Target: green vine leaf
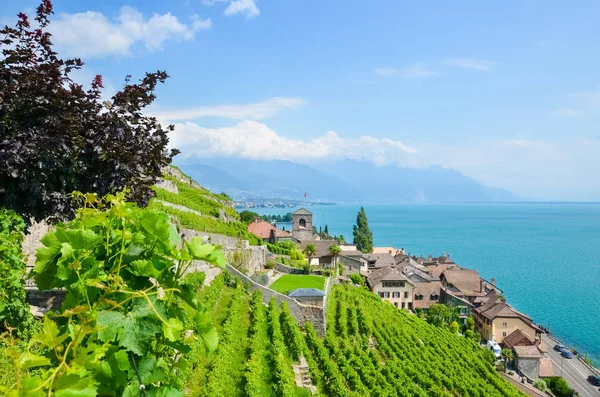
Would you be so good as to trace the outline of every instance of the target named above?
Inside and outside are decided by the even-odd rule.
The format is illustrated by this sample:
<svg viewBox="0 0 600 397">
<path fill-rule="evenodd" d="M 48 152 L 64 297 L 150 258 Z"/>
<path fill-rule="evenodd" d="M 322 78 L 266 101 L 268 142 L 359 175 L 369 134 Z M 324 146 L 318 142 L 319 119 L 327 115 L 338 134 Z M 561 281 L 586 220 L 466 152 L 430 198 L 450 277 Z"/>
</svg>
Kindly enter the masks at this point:
<svg viewBox="0 0 600 397">
<path fill-rule="evenodd" d="M 210 351 L 214 351 L 217 349 L 219 340 L 217 332 L 213 325 L 209 314 L 202 310 L 203 311 L 199 311 L 196 317 L 196 330 L 198 334 L 202 339 L 206 348 Z"/>
<path fill-rule="evenodd" d="M 74 375 L 67 375 L 59 377 L 55 384 L 55 391 L 54 396 L 59 397 L 97 397 L 97 385 L 93 378 L 88 376 L 82 377 L 72 374 Z"/>
<path fill-rule="evenodd" d="M 67 334 L 59 335 L 59 330 L 55 322 L 51 320 L 47 317 L 44 317 L 43 327 L 36 333 L 32 336 L 31 340 L 51 349 L 53 349 L 58 346 L 67 338 Z"/>
<path fill-rule="evenodd" d="M 183 329 L 183 323 L 179 319 L 173 318 L 169 318 L 167 322 L 162 324 L 163 334 L 169 341 L 174 342 L 178 340 Z"/>
<path fill-rule="evenodd" d="M 51 360 L 46 357 L 34 354 L 30 352 L 25 352 L 19 358 L 18 362 L 19 366 L 23 369 L 28 369 L 41 366 L 46 366 L 51 364 Z"/>
</svg>

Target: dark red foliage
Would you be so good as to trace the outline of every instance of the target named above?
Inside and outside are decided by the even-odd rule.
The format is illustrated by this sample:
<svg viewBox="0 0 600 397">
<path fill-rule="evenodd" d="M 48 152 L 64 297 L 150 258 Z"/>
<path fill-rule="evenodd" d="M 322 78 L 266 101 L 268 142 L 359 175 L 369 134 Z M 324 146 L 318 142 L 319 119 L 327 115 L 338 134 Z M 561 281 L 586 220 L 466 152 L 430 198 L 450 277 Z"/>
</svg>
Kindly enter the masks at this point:
<svg viewBox="0 0 600 397">
<path fill-rule="evenodd" d="M 73 215 L 74 204 L 67 195 L 74 191 L 93 192 L 103 195 L 127 188 L 131 189 L 131 198 L 144 206 L 152 196 L 151 186 L 161 174 L 161 168 L 169 164 L 178 150 L 167 151 L 168 133 L 173 130 L 173 125 L 163 129 L 156 119 L 142 114 L 143 109 L 154 101 L 156 85 L 165 81 L 168 76 L 163 70 L 147 74 L 140 82 L 132 84 L 128 75 L 125 87 L 106 104 L 101 101 L 102 76 L 98 75 L 93 81 L 90 90 L 86 91 L 69 77 L 70 72 L 82 68 L 83 64 L 79 59 L 60 59 L 54 51 L 47 28 L 52 9 L 50 0 L 43 0 L 36 13 L 37 29 L 31 29 L 27 17 L 20 13 L 15 28 L 6 27 L 0 30 L 0 46 L 3 56 L 0 60 L 0 205 L 13 209 L 27 217 L 65 219 Z"/>
</svg>

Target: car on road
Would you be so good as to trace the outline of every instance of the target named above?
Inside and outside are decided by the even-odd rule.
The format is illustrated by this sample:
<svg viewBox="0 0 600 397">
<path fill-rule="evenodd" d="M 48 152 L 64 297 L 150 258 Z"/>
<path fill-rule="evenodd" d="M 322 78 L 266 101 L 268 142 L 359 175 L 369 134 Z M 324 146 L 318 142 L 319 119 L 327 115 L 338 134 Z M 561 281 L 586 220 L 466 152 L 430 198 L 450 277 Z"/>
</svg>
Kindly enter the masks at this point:
<svg viewBox="0 0 600 397">
<path fill-rule="evenodd" d="M 565 350 L 566 350 L 566 347 L 564 345 L 560 344 L 556 344 L 554 347 L 554 350 L 561 353 Z"/>
<path fill-rule="evenodd" d="M 561 352 L 561 356 L 568 359 L 572 359 L 574 357 L 572 353 L 566 349 Z"/>
<path fill-rule="evenodd" d="M 600 386 L 600 376 L 598 375 L 589 375 L 587 379 L 591 384 L 596 386 Z"/>
</svg>

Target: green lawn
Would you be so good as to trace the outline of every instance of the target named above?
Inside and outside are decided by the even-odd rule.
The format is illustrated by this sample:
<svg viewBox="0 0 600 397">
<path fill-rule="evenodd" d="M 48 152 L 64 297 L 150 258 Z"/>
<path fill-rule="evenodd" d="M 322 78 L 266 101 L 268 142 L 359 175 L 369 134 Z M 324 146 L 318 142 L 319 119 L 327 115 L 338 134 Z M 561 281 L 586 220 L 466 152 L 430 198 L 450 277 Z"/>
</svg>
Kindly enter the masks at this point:
<svg viewBox="0 0 600 397">
<path fill-rule="evenodd" d="M 321 276 L 311 275 L 284 275 L 279 278 L 272 284 L 268 287 L 274 290 L 283 294 L 286 294 L 293 290 L 300 288 L 314 288 L 324 290 L 325 278 Z"/>
</svg>

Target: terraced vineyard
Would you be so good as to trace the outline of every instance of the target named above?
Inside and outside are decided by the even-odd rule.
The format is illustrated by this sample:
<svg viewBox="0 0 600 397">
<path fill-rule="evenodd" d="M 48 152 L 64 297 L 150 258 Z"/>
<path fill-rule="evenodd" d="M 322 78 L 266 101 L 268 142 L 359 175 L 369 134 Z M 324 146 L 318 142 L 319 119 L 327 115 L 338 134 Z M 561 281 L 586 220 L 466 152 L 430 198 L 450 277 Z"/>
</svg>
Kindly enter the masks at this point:
<svg viewBox="0 0 600 397">
<path fill-rule="evenodd" d="M 189 396 L 309 396 L 309 389 L 296 387 L 292 365 L 304 356 L 308 364 L 312 381 L 321 396 L 463 396 L 467 397 L 522 396 L 514 387 L 502 379 L 485 359 L 483 350 L 471 341 L 430 325 L 414 316 L 404 313 L 381 301 L 369 292 L 358 288 L 337 286 L 332 289 L 328 305 L 328 326 L 325 338 L 319 338 L 310 324 L 302 330 L 298 327 L 286 306 L 279 308 L 272 301 L 268 307 L 262 304 L 260 293 L 256 291 L 250 298 L 240 287 L 232 288 L 226 286 L 225 277 L 221 275 L 207 288 L 201 291 L 201 299 L 212 313 L 212 317 L 219 327 L 220 343 L 217 353 L 205 358 L 200 342 L 191 357 L 192 365 L 187 371 Z"/>
</svg>

